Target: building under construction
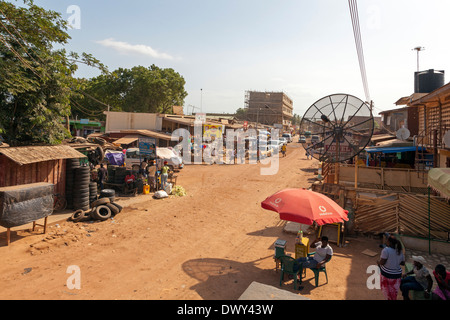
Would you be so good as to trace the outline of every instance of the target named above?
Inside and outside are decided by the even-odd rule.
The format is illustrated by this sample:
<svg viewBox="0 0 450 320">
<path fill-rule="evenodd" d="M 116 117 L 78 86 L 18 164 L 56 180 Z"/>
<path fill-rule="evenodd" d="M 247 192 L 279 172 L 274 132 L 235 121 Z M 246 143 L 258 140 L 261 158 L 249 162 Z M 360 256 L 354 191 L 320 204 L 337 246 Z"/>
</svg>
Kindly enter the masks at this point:
<svg viewBox="0 0 450 320">
<path fill-rule="evenodd" d="M 283 92 L 268 92 L 246 91 L 245 108 L 247 115 L 247 120 L 249 121 L 271 126 L 282 126 L 284 130 L 288 130 L 291 125 L 293 117 L 293 101 Z"/>
</svg>

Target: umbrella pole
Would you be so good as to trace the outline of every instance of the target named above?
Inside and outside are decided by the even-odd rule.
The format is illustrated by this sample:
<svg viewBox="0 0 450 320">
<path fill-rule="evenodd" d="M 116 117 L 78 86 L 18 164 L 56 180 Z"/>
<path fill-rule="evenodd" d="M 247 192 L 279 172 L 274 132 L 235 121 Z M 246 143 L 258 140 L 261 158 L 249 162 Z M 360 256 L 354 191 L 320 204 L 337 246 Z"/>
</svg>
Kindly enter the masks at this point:
<svg viewBox="0 0 450 320">
<path fill-rule="evenodd" d="M 429 250 L 429 254 L 431 254 L 431 211 L 430 209 L 431 205 L 431 201 L 430 197 L 431 189 L 432 188 L 428 187 L 428 234 Z"/>
</svg>

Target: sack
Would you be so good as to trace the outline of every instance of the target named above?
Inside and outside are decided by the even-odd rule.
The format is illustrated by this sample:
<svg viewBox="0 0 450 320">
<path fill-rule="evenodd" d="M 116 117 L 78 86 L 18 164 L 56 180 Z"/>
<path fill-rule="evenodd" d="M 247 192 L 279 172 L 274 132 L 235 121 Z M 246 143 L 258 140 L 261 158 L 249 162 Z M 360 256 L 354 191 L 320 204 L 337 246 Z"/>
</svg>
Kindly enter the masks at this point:
<svg viewBox="0 0 450 320">
<path fill-rule="evenodd" d="M 172 193 L 172 185 L 171 183 L 167 183 L 164 189 L 164 190 L 168 195 Z"/>
<path fill-rule="evenodd" d="M 160 190 L 156 192 L 155 191 L 154 197 L 158 199 L 167 198 L 168 196 L 168 195 L 164 190 Z"/>
</svg>

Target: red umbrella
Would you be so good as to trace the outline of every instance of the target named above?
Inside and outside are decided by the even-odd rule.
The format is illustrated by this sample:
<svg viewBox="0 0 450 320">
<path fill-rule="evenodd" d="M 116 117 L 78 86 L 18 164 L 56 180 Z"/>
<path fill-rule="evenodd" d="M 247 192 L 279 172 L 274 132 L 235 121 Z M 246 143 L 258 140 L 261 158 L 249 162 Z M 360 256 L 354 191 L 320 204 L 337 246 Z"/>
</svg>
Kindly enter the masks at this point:
<svg viewBox="0 0 450 320">
<path fill-rule="evenodd" d="M 348 221 L 348 211 L 339 206 L 337 203 L 330 198 L 322 194 L 312 191 L 304 189 L 285 189 L 274 194 L 261 203 L 262 208 L 280 213 L 280 219 L 288 221 L 296 222 L 307 225 L 312 225 L 314 221 L 320 226 L 322 225 L 334 223 L 341 223 L 343 220 Z"/>
</svg>

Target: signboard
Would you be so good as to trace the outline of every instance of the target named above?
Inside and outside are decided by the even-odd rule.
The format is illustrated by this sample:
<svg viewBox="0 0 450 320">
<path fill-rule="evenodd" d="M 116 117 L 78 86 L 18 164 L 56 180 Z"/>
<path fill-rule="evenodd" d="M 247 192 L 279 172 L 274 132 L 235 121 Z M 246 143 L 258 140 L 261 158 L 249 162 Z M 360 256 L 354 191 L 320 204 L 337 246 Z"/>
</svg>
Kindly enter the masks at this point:
<svg viewBox="0 0 450 320">
<path fill-rule="evenodd" d="M 204 125 L 204 137 L 206 138 L 210 138 L 214 137 L 219 139 L 220 138 L 222 137 L 223 127 L 222 125 Z"/>
<path fill-rule="evenodd" d="M 87 124 L 85 125 L 89 124 L 90 120 L 88 119 L 81 119 L 80 122 L 80 124 Z"/>
<path fill-rule="evenodd" d="M 196 113 L 195 118 L 195 122 L 204 122 L 202 123 L 206 122 L 206 114 L 204 113 Z"/>
<path fill-rule="evenodd" d="M 139 138 L 138 142 L 139 150 L 141 156 L 146 156 L 152 159 L 156 159 L 156 139 L 154 138 L 144 137 L 146 138 Z"/>
</svg>

